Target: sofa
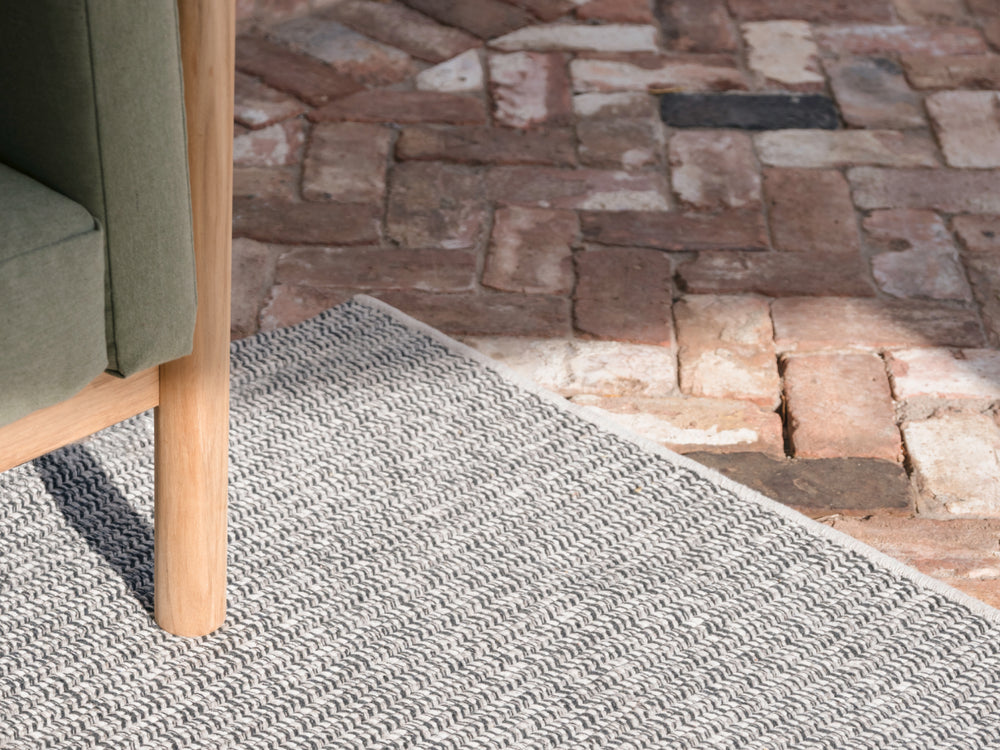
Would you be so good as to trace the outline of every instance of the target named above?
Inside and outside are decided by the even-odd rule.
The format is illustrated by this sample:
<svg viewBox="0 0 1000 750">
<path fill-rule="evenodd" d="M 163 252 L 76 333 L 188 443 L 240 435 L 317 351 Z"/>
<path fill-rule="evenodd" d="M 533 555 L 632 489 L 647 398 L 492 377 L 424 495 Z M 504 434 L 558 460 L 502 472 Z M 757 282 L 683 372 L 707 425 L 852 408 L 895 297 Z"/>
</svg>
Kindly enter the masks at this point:
<svg viewBox="0 0 1000 750">
<path fill-rule="evenodd" d="M 178 635 L 201 636 L 221 625 L 225 615 L 225 519 L 228 403 L 228 361 L 234 10 L 231 0 L 0 0 L 0 419 L 0 472 L 149 408 L 156 408 L 156 447 L 150 470 L 155 472 L 155 617 L 162 627 Z"/>
</svg>

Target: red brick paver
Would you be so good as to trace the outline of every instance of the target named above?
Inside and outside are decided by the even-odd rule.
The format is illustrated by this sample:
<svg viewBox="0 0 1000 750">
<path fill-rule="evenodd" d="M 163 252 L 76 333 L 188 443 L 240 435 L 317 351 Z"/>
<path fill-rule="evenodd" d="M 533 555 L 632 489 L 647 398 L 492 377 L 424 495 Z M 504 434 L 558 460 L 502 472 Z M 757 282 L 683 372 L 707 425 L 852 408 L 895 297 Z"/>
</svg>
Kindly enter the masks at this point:
<svg viewBox="0 0 1000 750">
<path fill-rule="evenodd" d="M 955 556 L 960 538 L 995 550 L 1000 531 L 994 522 L 928 520 L 1000 516 L 1000 293 L 1000 7 L 992 0 L 394 0 L 240 0 L 237 69 L 233 336 L 293 323 L 361 292 L 371 293 L 521 370 L 543 385 L 818 516 L 850 508 L 828 521 L 992 602 L 1000 602 L 1000 568 L 982 556 Z M 667 128 L 658 116 L 660 96 L 724 95 L 705 107 L 753 106 L 749 93 L 798 98 L 837 113 L 821 130 L 791 120 L 787 129 L 757 131 L 715 127 Z"/>
</svg>

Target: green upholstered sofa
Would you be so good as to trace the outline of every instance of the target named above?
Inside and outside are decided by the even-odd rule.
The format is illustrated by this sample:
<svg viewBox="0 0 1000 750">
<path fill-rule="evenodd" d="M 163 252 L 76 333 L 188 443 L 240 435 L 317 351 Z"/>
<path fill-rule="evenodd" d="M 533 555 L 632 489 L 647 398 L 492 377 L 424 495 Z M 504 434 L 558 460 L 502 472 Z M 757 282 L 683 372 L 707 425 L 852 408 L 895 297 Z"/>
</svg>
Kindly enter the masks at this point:
<svg viewBox="0 0 1000 750">
<path fill-rule="evenodd" d="M 195 315 L 195 282 L 176 9 L 173 1 L 131 0 L 1 0 L 0 5 L 0 163 L 0 309 L 0 425 L 73 395 L 106 369 L 123 377 L 190 353 Z"/>
<path fill-rule="evenodd" d="M 157 618 L 161 620 L 161 586 L 160 551 L 161 523 L 185 526 L 208 506 L 216 519 L 222 506 L 222 542 L 217 525 L 187 534 L 176 568 L 197 564 L 207 554 L 191 545 L 223 547 L 225 487 L 207 487 L 219 466 L 204 467 L 202 457 L 185 455 L 222 435 L 183 413 L 204 389 L 203 375 L 219 380 L 221 348 L 228 343 L 228 278 L 211 288 L 204 284 L 228 272 L 229 237 L 218 233 L 218 224 L 228 221 L 230 195 L 233 7 L 223 0 L 143 0 L 0 0 L 0 471 L 33 455 L 25 445 L 54 424 L 60 432 L 38 443 L 43 451 L 155 404 L 168 414 L 157 414 Z M 199 187 L 192 213 L 185 114 L 185 82 L 188 102 L 209 103 L 187 117 L 197 128 Z M 196 281 L 196 242 L 199 222 L 205 226 L 207 209 L 212 238 L 199 240 L 215 271 Z M 161 447 L 161 416 L 190 433 L 166 437 L 184 448 Z M 218 624 L 177 625 L 173 613 L 164 627 L 193 636 Z M 219 588 L 205 583 L 217 570 L 193 572 L 194 587 Z M 200 178 L 205 160 L 217 168 L 213 185 Z M 205 366 L 205 346 L 195 334 L 197 314 L 202 338 L 214 348 Z M 186 594 L 173 592 L 163 607 L 173 609 Z M 180 503 L 161 499 L 161 488 L 184 497 Z M 196 306 L 198 294 L 207 298 L 209 319 Z M 183 71 L 181 29 L 186 31 Z M 168 404 L 170 398 L 184 406 L 180 410 Z M 170 371 L 157 367 L 177 361 Z M 210 619 L 219 620 L 217 604 Z"/>
</svg>

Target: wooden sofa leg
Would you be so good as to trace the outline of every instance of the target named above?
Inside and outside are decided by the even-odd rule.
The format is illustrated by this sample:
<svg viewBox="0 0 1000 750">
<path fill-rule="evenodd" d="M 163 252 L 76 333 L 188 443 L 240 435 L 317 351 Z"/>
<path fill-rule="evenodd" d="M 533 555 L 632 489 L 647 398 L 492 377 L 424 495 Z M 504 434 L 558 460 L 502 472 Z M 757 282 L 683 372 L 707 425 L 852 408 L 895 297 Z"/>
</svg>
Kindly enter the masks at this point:
<svg viewBox="0 0 1000 750">
<path fill-rule="evenodd" d="M 233 87 L 234 78 L 235 5 L 231 0 L 178 0 L 184 84 L 198 295 L 198 305 L 193 354 L 160 367 L 160 399 L 156 414 L 156 467 L 154 595 L 156 620 L 166 631 L 183 636 L 200 636 L 217 629 L 225 618 L 226 572 L 226 525 L 228 449 Z"/>
</svg>

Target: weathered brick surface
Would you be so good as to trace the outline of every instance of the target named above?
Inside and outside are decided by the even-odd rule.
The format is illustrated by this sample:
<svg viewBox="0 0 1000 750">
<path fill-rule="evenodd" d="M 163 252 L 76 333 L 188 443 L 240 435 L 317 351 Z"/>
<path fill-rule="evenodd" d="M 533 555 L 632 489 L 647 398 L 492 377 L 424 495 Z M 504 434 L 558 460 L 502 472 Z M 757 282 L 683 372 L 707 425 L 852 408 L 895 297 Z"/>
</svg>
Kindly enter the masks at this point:
<svg viewBox="0 0 1000 750">
<path fill-rule="evenodd" d="M 729 6 L 737 16 L 749 20 L 762 20 L 796 18 L 819 23 L 849 21 L 886 22 L 891 19 L 891 9 L 888 0 L 811 0 L 729 0 Z"/>
<path fill-rule="evenodd" d="M 969 20 L 963 4 L 961 0 L 893 0 L 898 19 L 904 23 L 915 24 L 950 25 L 961 25 Z"/>
<path fill-rule="evenodd" d="M 737 128 L 747 130 L 780 130 L 794 128 L 821 129 L 835 129 L 839 127 L 839 117 L 833 100 L 823 94 L 708 94 L 666 93 L 661 98 L 661 117 L 667 125 L 680 128 Z"/>
<path fill-rule="evenodd" d="M 632 52 L 645 52 L 654 53 L 658 51 L 656 28 L 652 25 L 617 24 L 593 25 L 567 24 L 552 24 L 545 26 L 529 26 L 490 41 L 488 46 L 503 51 L 518 51 L 522 50 L 549 51 Z"/>
<path fill-rule="evenodd" d="M 960 215 L 952 218 L 952 226 L 965 249 L 972 255 L 995 255 L 1000 258 L 1000 216 L 980 216 Z"/>
<path fill-rule="evenodd" d="M 235 101 L 234 116 L 237 123 L 252 129 L 259 129 L 283 120 L 294 117 L 304 112 L 306 108 L 302 103 L 289 96 L 266 85 L 253 77 L 236 71 L 235 76 Z"/>
<path fill-rule="evenodd" d="M 576 116 L 581 119 L 655 118 L 657 114 L 656 100 L 643 92 L 613 92 L 611 93 L 586 93 L 578 94 L 573 97 L 573 109 Z"/>
<path fill-rule="evenodd" d="M 897 251 L 923 247 L 954 249 L 954 240 L 939 214 L 928 210 L 906 209 L 876 210 L 863 220 L 863 225 L 868 245 L 873 249 L 882 251 L 891 250 Z"/>
<path fill-rule="evenodd" d="M 863 225 L 871 245 L 882 250 L 872 258 L 873 275 L 882 290 L 893 296 L 902 298 L 921 297 L 936 299 L 971 300 L 971 294 L 954 242 L 939 216 L 935 212 L 902 209 L 872 212 Z"/>
<path fill-rule="evenodd" d="M 908 453 L 920 491 L 917 507 L 921 515 L 933 518 L 963 517 L 1000 518 L 1000 430 L 990 417 L 983 415 L 944 415 L 925 420 L 909 422 L 902 427 Z"/>
<path fill-rule="evenodd" d="M 738 295 L 729 296 L 691 295 L 680 300 L 673 306 L 677 330 L 680 387 L 683 392 L 692 396 L 750 401 L 773 411 L 780 402 L 780 387 L 768 301 L 758 297 Z"/>
<path fill-rule="evenodd" d="M 235 5 L 235 13 L 237 26 L 242 28 L 242 24 L 248 23 L 252 18 L 256 10 L 256 4 L 255 0 L 236 0 Z"/>
<path fill-rule="evenodd" d="M 545 339 L 503 336 L 462 337 L 464 342 L 486 355 L 501 362 L 541 386 L 565 396 L 585 394 L 616 398 L 666 397 L 676 393 L 675 353 L 667 347 L 604 341 L 595 341 L 563 338 Z"/>
<path fill-rule="evenodd" d="M 891 130 L 855 130 L 823 131 L 800 129 L 766 132 L 754 136 L 756 151 L 762 163 L 769 166 L 815 168 L 832 168 L 864 164 L 880 166 L 907 167 L 938 166 L 935 144 L 928 134 L 921 132 L 902 132 Z"/>
<path fill-rule="evenodd" d="M 686 91 L 709 91 L 742 90 L 748 87 L 747 78 L 730 57 L 717 55 L 672 55 L 668 56 L 653 56 L 640 62 L 631 62 L 622 60 L 578 57 L 571 62 L 570 71 L 575 92 L 647 91 L 658 91 L 678 89 Z"/>
<path fill-rule="evenodd" d="M 732 52 L 738 49 L 739 41 L 734 25 L 730 17 L 724 0 L 658 0 L 657 9 L 661 19 L 661 27 L 666 46 L 670 49 L 685 52 Z"/>
<path fill-rule="evenodd" d="M 418 250 L 368 247 L 297 247 L 289 250 L 282 255 L 276 269 L 275 278 L 278 283 L 291 286 L 377 290 L 382 289 L 416 289 L 432 291 L 463 291 L 473 288 L 476 271 L 476 259 L 474 254 L 467 251 L 431 248 Z"/>
<path fill-rule="evenodd" d="M 273 22 L 290 17 L 304 14 L 309 8 L 309 0 L 256 0 L 256 14 L 258 20 L 265 22 Z"/>
<path fill-rule="evenodd" d="M 258 37 L 242 35 L 236 41 L 236 68 L 248 74 L 262 78 L 264 82 L 277 89 L 285 91 L 314 106 L 318 106 L 360 90 L 361 84 L 329 67 L 316 59 L 296 53 Z"/>
<path fill-rule="evenodd" d="M 966 255 L 965 263 L 974 296 L 979 306 L 982 318 L 990 344 L 994 346 L 1000 346 L 1000 296 L 997 292 L 1000 287 L 1000 255 L 993 253 Z"/>
<path fill-rule="evenodd" d="M 855 215 L 847 182 L 840 172 L 834 170 L 769 168 L 764 171 L 764 192 L 770 215 L 771 228 L 775 247 L 784 251 L 826 254 L 845 253 L 856 253 L 860 248 Z"/>
<path fill-rule="evenodd" d="M 758 211 L 732 210 L 709 215 L 705 214 L 650 211 L 589 211 L 581 213 L 581 228 L 585 239 L 608 245 L 634 245 L 674 251 L 723 249 L 754 250 L 766 249 L 769 245 L 762 214 Z"/>
<path fill-rule="evenodd" d="M 546 338 L 499 336 L 461 336 L 460 341 L 508 367 L 521 376 L 550 391 L 566 396 L 580 392 L 573 372 L 572 361 L 576 351 L 576 343 L 570 338 Z"/>
<path fill-rule="evenodd" d="M 237 125 L 234 132 L 233 153 L 234 165 L 242 167 L 273 167 L 294 164 L 300 161 L 302 149 L 305 139 L 305 121 L 300 118 L 294 118 L 257 130 L 248 130 Z"/>
<path fill-rule="evenodd" d="M 985 20 L 983 23 L 982 31 L 985 38 L 993 48 L 995 50 L 1000 51 L 1000 17 Z"/>
<path fill-rule="evenodd" d="M 938 27 L 909 25 L 842 25 L 836 26 L 816 27 L 814 35 L 822 48 L 839 54 L 876 55 L 884 53 L 948 55 L 977 54 L 987 52 L 987 47 L 980 33 L 973 28 L 961 27 L 942 28 Z"/>
<path fill-rule="evenodd" d="M 580 163 L 586 166 L 631 170 L 654 167 L 662 162 L 663 137 L 661 124 L 656 120 L 649 118 L 614 119 L 606 118 L 582 119 L 576 127 Z"/>
<path fill-rule="evenodd" d="M 293 244 L 370 244 L 378 241 L 382 207 L 367 203 L 358 204 L 344 203 L 319 203 L 315 202 L 297 203 L 271 198 L 251 198 L 242 197 L 234 199 L 233 216 L 233 231 L 235 237 L 247 237 L 266 242 Z"/>
<path fill-rule="evenodd" d="M 905 55 L 902 60 L 908 78 L 912 86 L 919 89 L 1000 89 L 1000 55 L 993 54 L 983 55 L 958 55 L 940 56 L 923 54 L 921 55 Z"/>
<path fill-rule="evenodd" d="M 436 23 L 425 15 L 391 0 L 372 2 L 368 0 L 346 0 L 331 5 L 323 14 L 366 36 L 401 50 L 417 58 L 434 63 L 442 62 L 481 44 L 478 39 L 458 29 Z"/>
<path fill-rule="evenodd" d="M 573 343 L 573 354 L 569 363 L 575 392 L 604 396 L 641 397 L 663 397 L 677 394 L 676 377 L 676 357 L 672 347 L 611 341 L 590 341 L 577 339 Z"/>
<path fill-rule="evenodd" d="M 567 294 L 572 290 L 574 279 L 572 255 L 572 247 L 579 233 L 578 221 L 575 212 L 523 207 L 500 207 L 495 212 L 491 239 L 482 277 L 482 285 L 503 291 L 527 293 Z"/>
<path fill-rule="evenodd" d="M 586 333 L 602 338 L 661 345 L 671 345 L 673 341 L 671 310 L 672 286 L 671 280 L 672 270 L 670 257 L 658 251 L 641 248 L 589 246 L 575 256 L 577 283 L 574 295 L 574 317 L 576 328 Z"/>
<path fill-rule="evenodd" d="M 898 461 L 901 456 L 901 440 L 895 421 L 894 409 L 884 363 L 878 355 L 865 353 L 853 354 L 832 353 L 790 356 L 784 363 L 785 404 L 787 409 L 790 440 L 796 458 L 863 457 Z"/>
<path fill-rule="evenodd" d="M 599 211 L 666 210 L 668 191 L 664 177 L 657 173 L 636 174 L 619 171 L 588 169 L 574 170 L 539 167 L 512 167 L 493 167 L 487 175 L 487 190 L 491 200 L 509 204 Z"/>
<path fill-rule="evenodd" d="M 382 125 L 358 123 L 324 123 L 314 126 L 303 165 L 302 194 L 305 199 L 347 202 L 381 202 L 385 196 L 385 176 L 392 135 L 391 130 Z"/>
<path fill-rule="evenodd" d="M 995 92 L 957 91 L 932 93 L 926 100 L 926 106 L 934 124 L 947 162 L 950 166 L 979 168 L 1000 167 L 1000 103 Z"/>
<path fill-rule="evenodd" d="M 482 91 L 484 87 L 484 73 L 480 50 L 470 50 L 419 73 L 414 80 L 416 89 L 426 91 L 436 91 L 450 93 L 469 93 Z"/>
<path fill-rule="evenodd" d="M 905 469 L 894 461 L 858 458 L 778 460 L 759 453 L 720 453 L 694 452 L 690 457 L 719 471 L 733 479 L 783 503 L 814 515 L 828 516 L 830 510 L 866 510 L 878 508 L 909 508 L 912 492 Z"/>
<path fill-rule="evenodd" d="M 669 146 L 669 157 L 673 189 L 681 205 L 700 210 L 751 208 L 761 205 L 761 182 L 750 136 L 736 131 L 684 131 L 673 134 Z"/>
<path fill-rule="evenodd" d="M 494 117 L 497 123 L 511 127 L 522 128 L 543 125 L 553 126 L 568 125 L 571 119 L 572 105 L 566 57 L 559 53 L 516 52 L 508 54 L 490 54 L 488 60 L 490 75 L 490 86 L 494 104 Z"/>
<path fill-rule="evenodd" d="M 981 347 L 984 339 L 975 312 L 936 302 L 891 302 L 871 299 L 831 298 L 801 298 L 776 299 L 772 304 L 772 317 L 775 329 L 775 343 L 779 352 L 814 352 L 828 350 L 862 350 L 901 349 L 926 346 Z"/>
<path fill-rule="evenodd" d="M 966 4 L 970 12 L 986 19 L 993 17 L 1000 17 L 1000 6 L 998 6 L 991 0 L 966 0 Z"/>
<path fill-rule="evenodd" d="M 991 401 L 1000 400 L 1000 352 L 986 349 L 955 350 L 940 348 L 920 348 L 893 352 L 888 359 L 892 380 L 893 392 L 896 398 L 902 400 L 922 399 Z"/>
<path fill-rule="evenodd" d="M 258 329 L 258 314 L 274 281 L 275 264 L 282 248 L 244 238 L 236 238 L 232 244 L 232 285 L 230 335 L 231 339 L 242 338 L 256 333 Z"/>
<path fill-rule="evenodd" d="M 413 123 L 430 122 L 456 124 L 486 124 L 486 112 L 484 104 L 479 98 L 435 91 L 410 91 L 370 90 L 356 93 L 333 102 L 311 113 L 309 117 L 315 121 L 343 121 Z"/>
<path fill-rule="evenodd" d="M 819 49 L 812 37 L 810 25 L 806 21 L 783 20 L 743 23 L 742 32 L 747 48 L 747 58 L 750 68 L 766 82 L 795 90 L 812 91 L 822 90 L 825 83 L 819 64 Z"/>
<path fill-rule="evenodd" d="M 537 18 L 543 21 L 552 21 L 572 11 L 577 4 L 574 0 L 504 0 L 502 1 L 528 11 Z"/>
<path fill-rule="evenodd" d="M 920 99 L 907 85 L 901 69 L 895 62 L 886 58 L 831 61 L 826 65 L 832 88 L 845 121 L 854 126 L 870 128 L 902 128 L 921 127 L 925 125 Z"/>
<path fill-rule="evenodd" d="M 406 313 L 448 334 L 540 336 L 544 337 L 567 336 L 570 332 L 570 304 L 567 298 L 544 295 L 490 294 L 435 294 L 416 291 L 384 291 L 374 295 Z"/>
<path fill-rule="evenodd" d="M 447 249 L 471 248 L 481 241 L 487 216 L 481 175 L 466 167 L 430 162 L 405 162 L 394 166 L 390 179 L 390 188 L 386 219 L 386 227 L 389 238 L 405 247 L 417 248 L 440 247 Z"/>
<path fill-rule="evenodd" d="M 694 261 L 680 265 L 678 272 L 682 288 L 690 293 L 754 293 L 777 297 L 800 296 L 835 296 L 858 297 L 874 296 L 875 292 L 869 280 L 862 257 L 846 256 L 842 253 L 823 255 L 808 253 L 718 251 L 702 251 Z"/>
<path fill-rule="evenodd" d="M 463 29 L 482 39 L 490 39 L 526 25 L 534 20 L 530 14 L 515 5 L 493 0 L 463 0 L 459 3 L 452 0 L 403 0 L 406 4 L 446 25 Z"/>
<path fill-rule="evenodd" d="M 651 24 L 655 22 L 650 6 L 649 0 L 589 0 L 576 8 L 576 15 L 580 20 L 589 22 L 598 21 L 611 23 L 634 24 Z"/>
<path fill-rule="evenodd" d="M 776 457 L 784 457 L 781 419 L 777 414 L 744 401 L 700 398 L 661 398 L 607 397 L 582 395 L 573 397 L 573 403 L 598 410 L 602 415 L 651 440 L 680 453 L 703 451 L 724 453 L 752 451 Z"/>
<path fill-rule="evenodd" d="M 287 21 L 271 28 L 270 33 L 278 40 L 296 50 L 326 63 L 335 71 L 368 86 L 383 86 L 401 81 L 416 74 L 421 69 L 410 56 L 394 47 L 382 44 L 362 35 L 335 21 L 319 16 L 305 16 Z"/>
<path fill-rule="evenodd" d="M 396 144 L 396 158 L 403 160 L 430 160 L 477 164 L 531 164 L 557 166 L 572 166 L 576 161 L 572 131 L 564 129 L 523 131 L 504 128 L 493 128 L 477 126 L 410 126 L 402 129 Z"/>
<path fill-rule="evenodd" d="M 937 169 L 886 169 L 874 167 L 856 167 L 848 171 L 853 197 L 858 207 L 864 209 L 887 208 L 930 208 L 952 213 L 1000 213 L 1000 171 L 980 171 Z"/>
<path fill-rule="evenodd" d="M 277 167 L 234 167 L 233 174 L 233 192 L 235 197 L 264 197 L 292 201 L 298 196 L 301 170 L 298 165 Z"/>
</svg>

